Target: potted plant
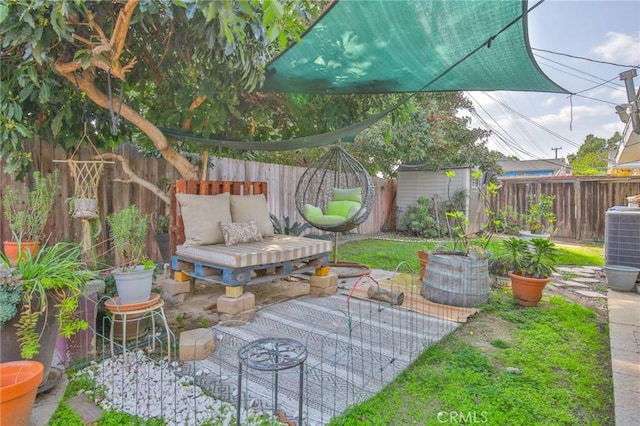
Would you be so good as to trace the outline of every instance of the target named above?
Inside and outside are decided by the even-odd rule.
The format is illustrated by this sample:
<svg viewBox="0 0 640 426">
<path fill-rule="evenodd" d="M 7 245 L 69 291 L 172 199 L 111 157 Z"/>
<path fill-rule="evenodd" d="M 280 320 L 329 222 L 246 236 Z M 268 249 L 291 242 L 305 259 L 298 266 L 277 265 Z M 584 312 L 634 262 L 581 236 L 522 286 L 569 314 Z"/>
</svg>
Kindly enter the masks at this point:
<svg viewBox="0 0 640 426">
<path fill-rule="evenodd" d="M 120 304 L 130 304 L 148 301 L 151 295 L 152 282 L 155 265 L 152 260 L 146 259 L 143 255 L 148 228 L 149 215 L 141 215 L 136 205 L 132 205 L 108 216 L 107 221 L 110 227 L 110 233 L 113 246 L 119 259 L 120 266 L 111 271 L 115 279 Z"/>
<path fill-rule="evenodd" d="M 169 237 L 169 217 L 166 215 L 159 215 L 156 220 L 155 233 L 156 242 L 160 251 L 162 257 L 163 263 L 170 263 Z"/>
<path fill-rule="evenodd" d="M 557 250 L 554 243 L 544 238 L 537 238 L 525 240 L 512 237 L 502 241 L 505 252 L 505 256 L 510 262 L 510 271 L 508 275 L 511 279 L 512 293 L 521 306 L 536 306 L 542 297 L 542 291 L 550 280 L 550 276 L 555 269 Z"/>
<path fill-rule="evenodd" d="M 21 252 L 29 249 L 34 257 L 40 247 L 40 239 L 57 195 L 59 186 L 58 182 L 59 174 L 57 170 L 45 177 L 37 171 L 33 173 L 33 188 L 25 193 L 9 186 L 6 190 L 2 200 L 4 212 L 13 240 L 4 242 L 4 252 L 12 263 L 16 262 Z"/>
<path fill-rule="evenodd" d="M 553 229 L 553 225 L 557 219 L 553 211 L 553 204 L 555 196 L 542 194 L 539 199 L 535 194 L 528 197 L 528 208 L 525 215 L 525 219 L 527 230 L 521 230 L 520 233 L 523 239 L 544 238 L 549 238 Z"/>
<path fill-rule="evenodd" d="M 447 191 L 449 198 L 449 207 L 445 213 L 446 223 L 448 234 L 451 240 L 452 251 L 433 250 L 428 257 L 428 266 L 422 282 L 421 295 L 431 301 L 442 304 L 461 307 L 471 307 L 488 302 L 490 290 L 488 268 L 488 262 L 485 255 L 485 250 L 491 237 L 490 233 L 480 237 L 476 234 L 468 232 L 470 223 L 463 209 L 466 202 L 467 195 L 465 191 L 460 192 L 453 198 L 449 195 L 452 179 L 456 174 L 452 171 L 445 171 L 446 175 L 449 179 L 449 187 Z M 480 171 L 473 173 L 474 177 L 483 175 Z"/>
<path fill-rule="evenodd" d="M 43 247 L 33 256 L 29 251 L 19 257 L 12 268 L 7 256 L 0 256 L 0 355 L 2 362 L 33 358 L 45 366 L 44 378 L 46 382 L 53 357 L 57 332 L 67 338 L 88 327 L 87 322 L 77 316 L 75 312 L 86 283 L 95 277 L 94 273 L 85 269 L 81 259 L 81 247 L 76 243 L 61 242 L 49 247 Z"/>
</svg>

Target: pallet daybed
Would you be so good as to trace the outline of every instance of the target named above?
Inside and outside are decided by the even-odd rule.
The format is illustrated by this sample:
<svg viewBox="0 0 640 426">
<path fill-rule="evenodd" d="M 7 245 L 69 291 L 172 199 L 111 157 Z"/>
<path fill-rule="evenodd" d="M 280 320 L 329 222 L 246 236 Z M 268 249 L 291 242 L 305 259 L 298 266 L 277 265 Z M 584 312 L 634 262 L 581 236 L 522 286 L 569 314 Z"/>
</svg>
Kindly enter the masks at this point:
<svg viewBox="0 0 640 426">
<path fill-rule="evenodd" d="M 256 284 L 274 281 L 288 276 L 292 274 L 310 271 L 328 263 L 328 258 L 332 247 L 330 241 L 285 235 L 271 235 L 263 237 L 262 241 L 243 242 L 228 246 L 223 243 L 198 245 L 186 244 L 185 225 L 178 194 L 187 194 L 207 196 L 227 193 L 233 196 L 264 196 L 266 201 L 267 182 L 207 181 L 180 180 L 173 183 L 171 189 L 170 222 L 170 247 L 172 255 L 171 266 L 173 270 L 182 272 L 193 279 L 199 279 L 228 286 L 236 286 Z M 244 220 L 236 220 L 232 217 L 233 222 L 244 222 L 252 213 L 245 210 L 235 214 Z M 218 226 L 221 219 L 212 213 L 209 219 Z"/>
</svg>

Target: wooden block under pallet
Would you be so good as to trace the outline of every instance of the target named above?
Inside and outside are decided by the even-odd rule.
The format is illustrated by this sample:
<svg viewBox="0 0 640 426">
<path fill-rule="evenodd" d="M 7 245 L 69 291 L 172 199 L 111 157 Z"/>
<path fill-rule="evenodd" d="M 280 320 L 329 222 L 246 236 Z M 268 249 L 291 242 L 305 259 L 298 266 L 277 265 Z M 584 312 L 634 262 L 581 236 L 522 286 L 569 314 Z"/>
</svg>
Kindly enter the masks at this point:
<svg viewBox="0 0 640 426">
<path fill-rule="evenodd" d="M 174 274 L 174 280 L 180 282 L 188 281 L 190 280 L 190 276 L 181 271 L 175 271 Z"/>
</svg>

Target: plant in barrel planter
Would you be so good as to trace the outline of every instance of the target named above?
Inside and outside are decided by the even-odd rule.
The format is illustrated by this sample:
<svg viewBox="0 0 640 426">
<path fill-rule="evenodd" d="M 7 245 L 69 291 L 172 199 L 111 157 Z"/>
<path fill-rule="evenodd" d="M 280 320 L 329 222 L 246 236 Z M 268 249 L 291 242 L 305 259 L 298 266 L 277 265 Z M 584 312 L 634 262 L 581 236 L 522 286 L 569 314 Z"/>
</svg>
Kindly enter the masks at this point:
<svg viewBox="0 0 640 426">
<path fill-rule="evenodd" d="M 450 203 L 454 208 L 446 213 L 447 228 L 451 239 L 453 251 L 434 251 L 429 253 L 426 273 L 422 282 L 421 295 L 430 301 L 451 306 L 466 307 L 471 307 L 488 302 L 490 293 L 488 265 L 484 250 L 489 242 L 491 235 L 479 238 L 468 232 L 469 222 L 465 214 L 461 209 L 463 205 Z M 455 173 L 447 170 L 447 175 L 451 181 Z"/>
<path fill-rule="evenodd" d="M 40 248 L 40 239 L 59 189 L 58 180 L 59 174 L 57 170 L 45 177 L 37 171 L 33 173 L 33 188 L 25 193 L 17 190 L 12 186 L 7 187 L 2 200 L 4 212 L 13 240 L 4 242 L 4 252 L 11 263 L 15 263 L 22 252 L 29 250 L 34 257 Z"/>
<path fill-rule="evenodd" d="M 512 292 L 518 303 L 523 306 L 536 306 L 542 297 L 542 293 L 546 285 L 550 281 L 550 277 L 555 268 L 557 250 L 554 243 L 544 238 L 536 238 L 529 240 L 524 240 L 513 237 L 502 241 L 506 257 L 510 260 L 510 271 L 508 275 L 511 280 Z"/>
<path fill-rule="evenodd" d="M 143 255 L 148 228 L 149 215 L 141 215 L 136 205 L 132 205 L 108 216 L 107 221 L 110 227 L 110 232 L 112 243 L 120 262 L 120 266 L 112 270 L 116 283 L 119 304 L 130 304 L 148 301 L 151 295 L 153 276 L 155 269 L 155 263 L 149 259 L 145 259 Z"/>
<path fill-rule="evenodd" d="M 88 327 L 87 322 L 75 315 L 79 299 L 87 282 L 95 277 L 95 273 L 85 269 L 81 259 L 81 246 L 71 243 L 61 242 L 49 247 L 43 247 L 34 255 L 27 251 L 12 267 L 6 256 L 0 256 L 0 361 L 5 362 L 32 358 L 42 363 L 45 367 L 44 377 L 46 382 L 53 357 L 57 333 L 67 338 Z"/>
</svg>

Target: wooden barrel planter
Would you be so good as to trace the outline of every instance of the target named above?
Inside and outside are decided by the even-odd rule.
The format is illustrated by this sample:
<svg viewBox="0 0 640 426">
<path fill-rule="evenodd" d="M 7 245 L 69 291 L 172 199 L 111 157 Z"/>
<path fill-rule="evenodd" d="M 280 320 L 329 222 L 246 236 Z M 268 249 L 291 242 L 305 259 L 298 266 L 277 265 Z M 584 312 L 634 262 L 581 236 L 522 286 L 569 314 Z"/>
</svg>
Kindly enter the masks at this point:
<svg viewBox="0 0 640 426">
<path fill-rule="evenodd" d="M 460 307 L 471 307 L 489 302 L 490 286 L 488 268 L 488 261 L 484 259 L 474 259 L 460 253 L 431 253 L 428 260 L 429 266 L 426 271 L 421 290 L 422 296 L 431 301 L 446 305 Z"/>
</svg>

